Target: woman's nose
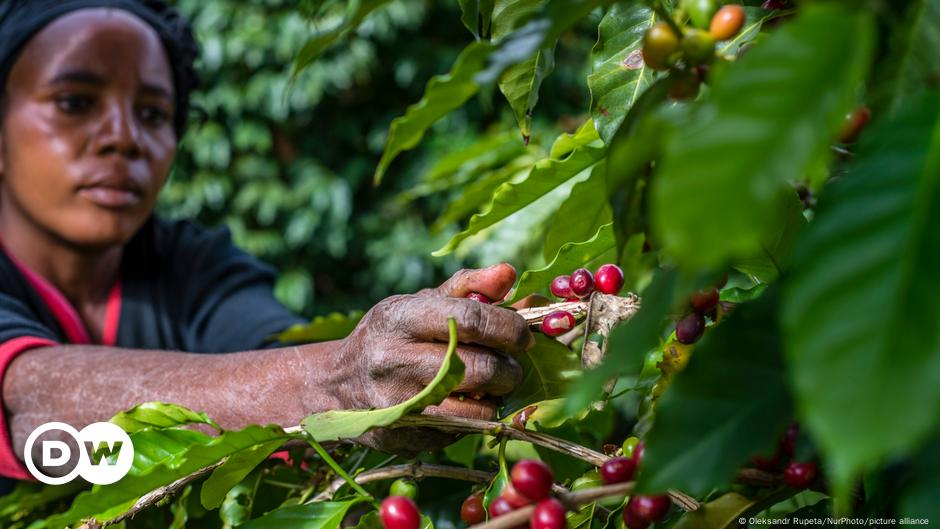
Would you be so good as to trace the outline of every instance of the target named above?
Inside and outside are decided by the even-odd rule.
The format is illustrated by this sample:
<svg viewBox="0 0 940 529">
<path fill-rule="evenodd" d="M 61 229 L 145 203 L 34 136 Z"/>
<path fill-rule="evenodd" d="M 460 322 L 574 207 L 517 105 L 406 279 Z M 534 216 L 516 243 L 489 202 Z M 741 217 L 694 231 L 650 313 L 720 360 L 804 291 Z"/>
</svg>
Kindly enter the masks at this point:
<svg viewBox="0 0 940 529">
<path fill-rule="evenodd" d="M 129 158 L 136 158 L 142 155 L 141 140 L 141 128 L 134 114 L 133 104 L 118 102 L 113 102 L 108 104 L 102 116 L 95 147 L 98 154 L 107 154 L 116 153 Z"/>
</svg>

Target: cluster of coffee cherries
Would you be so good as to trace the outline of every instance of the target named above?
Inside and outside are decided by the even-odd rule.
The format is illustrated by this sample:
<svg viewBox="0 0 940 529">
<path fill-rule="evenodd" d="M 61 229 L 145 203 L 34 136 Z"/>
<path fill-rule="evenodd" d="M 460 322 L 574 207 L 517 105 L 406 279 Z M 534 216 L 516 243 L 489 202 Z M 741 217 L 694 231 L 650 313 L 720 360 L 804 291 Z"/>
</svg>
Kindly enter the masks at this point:
<svg viewBox="0 0 940 529">
<path fill-rule="evenodd" d="M 384 529 L 419 529 L 421 522 L 421 514 L 414 500 L 417 494 L 417 487 L 413 480 L 400 479 L 393 482 L 390 491 L 390 495 L 382 501 L 379 511 L 379 516 Z"/>
<path fill-rule="evenodd" d="M 674 99 L 691 99 L 698 94 L 700 83 L 705 79 L 709 65 L 716 59 L 715 48 L 717 42 L 730 39 L 739 33 L 745 22 L 746 15 L 742 6 L 735 4 L 725 5 L 719 9 L 713 0 L 693 0 L 683 2 L 680 17 L 687 16 L 693 27 L 681 28 L 675 21 L 660 21 L 649 28 L 644 36 L 642 51 L 644 62 L 652 69 L 662 71 L 671 70 L 672 83 L 668 94 Z"/>
<path fill-rule="evenodd" d="M 495 518 L 527 505 L 536 504 L 528 525 L 532 529 L 564 529 L 566 525 L 566 508 L 558 499 L 551 497 L 551 491 L 554 480 L 553 472 L 544 462 L 526 458 L 516 463 L 510 471 L 510 482 L 506 484 L 500 495 L 489 504 L 489 516 Z M 473 525 L 483 522 L 487 516 L 483 504 L 483 493 L 474 493 L 466 499 L 461 508 L 461 518 L 466 524 Z"/>
<path fill-rule="evenodd" d="M 580 268 L 568 275 L 557 276 L 551 283 L 550 288 L 552 295 L 567 301 L 579 301 L 587 298 L 595 291 L 612 295 L 619 294 L 624 284 L 624 274 L 622 269 L 614 264 L 603 264 L 593 275 L 587 268 Z M 569 311 L 559 310 L 546 315 L 541 324 L 541 331 L 548 336 L 558 336 L 571 330 L 575 325 L 575 318 Z"/>
<path fill-rule="evenodd" d="M 755 456 L 750 460 L 755 467 L 770 472 L 779 472 L 782 466 L 784 482 L 792 488 L 801 490 L 812 487 L 817 481 L 820 476 L 819 467 L 815 461 L 799 461 L 794 459 L 797 441 L 799 437 L 799 425 L 795 423 L 790 425 L 780 438 L 775 453 L 770 456 Z"/>
<path fill-rule="evenodd" d="M 720 296 L 720 289 L 724 287 L 727 281 L 726 274 L 714 285 L 700 290 L 690 295 L 688 307 L 691 310 L 676 322 L 675 333 L 677 341 L 682 344 L 689 345 L 693 344 L 699 340 L 703 334 L 706 324 L 705 315 L 711 316 L 713 320 L 717 319 L 717 313 Z"/>
</svg>

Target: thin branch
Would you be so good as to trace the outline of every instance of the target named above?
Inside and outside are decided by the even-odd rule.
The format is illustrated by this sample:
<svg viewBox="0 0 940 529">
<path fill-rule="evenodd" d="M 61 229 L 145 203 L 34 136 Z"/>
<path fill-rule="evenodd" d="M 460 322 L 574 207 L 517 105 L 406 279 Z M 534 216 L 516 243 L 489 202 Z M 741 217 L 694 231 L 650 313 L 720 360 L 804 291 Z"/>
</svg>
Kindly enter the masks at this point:
<svg viewBox="0 0 940 529">
<path fill-rule="evenodd" d="M 449 433 L 482 433 L 495 436 L 502 436 L 514 440 L 524 441 L 556 451 L 584 461 L 596 466 L 602 465 L 609 457 L 601 453 L 575 443 L 538 432 L 526 431 L 521 431 L 499 422 L 448 416 L 422 415 L 406 415 L 391 425 L 393 428 L 409 426 L 414 427 L 427 427 Z"/>
<path fill-rule="evenodd" d="M 360 485 L 372 482 L 403 477 L 409 477 L 417 479 L 432 477 L 446 478 L 477 483 L 487 483 L 492 477 L 494 473 L 478 470 L 473 470 L 461 467 L 448 466 L 417 462 L 409 464 L 394 465 L 362 472 L 354 477 L 355 482 Z M 326 489 L 309 501 L 314 502 L 329 500 L 346 482 L 342 479 L 336 479 L 328 485 Z"/>
</svg>

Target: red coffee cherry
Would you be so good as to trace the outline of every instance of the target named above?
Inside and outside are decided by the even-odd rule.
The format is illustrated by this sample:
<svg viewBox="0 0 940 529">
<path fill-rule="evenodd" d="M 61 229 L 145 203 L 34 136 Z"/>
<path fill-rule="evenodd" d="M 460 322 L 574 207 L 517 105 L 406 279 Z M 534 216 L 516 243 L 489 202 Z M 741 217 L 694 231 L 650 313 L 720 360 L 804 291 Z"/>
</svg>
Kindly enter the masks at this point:
<svg viewBox="0 0 940 529">
<path fill-rule="evenodd" d="M 701 337 L 704 331 L 705 325 L 705 321 L 703 315 L 697 312 L 693 312 L 679 320 L 676 325 L 676 338 L 680 343 L 687 344 L 692 344 L 698 341 Z"/>
<path fill-rule="evenodd" d="M 533 501 L 539 501 L 549 496 L 554 479 L 551 469 L 544 463 L 538 460 L 526 459 L 520 461 L 514 465 L 510 473 L 511 483 L 516 490 L 523 495 Z"/>
<path fill-rule="evenodd" d="M 719 292 L 717 288 L 712 287 L 700 290 L 694 293 L 690 298 L 690 303 L 695 311 L 699 313 L 704 314 L 713 309 L 718 304 L 720 296 Z"/>
<path fill-rule="evenodd" d="M 799 423 L 792 423 L 787 429 L 780 440 L 779 447 L 780 453 L 787 457 L 792 458 L 795 454 L 796 445 L 799 437 Z"/>
<path fill-rule="evenodd" d="M 615 295 L 619 293 L 623 286 L 624 282 L 624 274 L 622 269 L 618 266 L 614 264 L 605 264 L 599 268 L 594 276 L 595 287 L 599 291 L 605 294 Z"/>
<path fill-rule="evenodd" d="M 798 489 L 805 489 L 810 487 L 816 480 L 818 476 L 818 466 L 813 462 L 791 462 L 786 467 L 783 474 L 784 480 L 789 486 Z"/>
<path fill-rule="evenodd" d="M 622 512 L 623 521 L 628 529 L 646 529 L 650 524 L 650 522 L 640 517 L 629 508 L 624 508 Z"/>
<path fill-rule="evenodd" d="M 569 281 L 571 276 L 562 275 L 564 276 L 557 276 L 552 282 L 550 288 L 552 294 L 557 297 L 567 299 L 576 297 L 571 290 Z"/>
<path fill-rule="evenodd" d="M 483 503 L 483 494 L 479 492 L 468 496 L 461 506 L 460 515 L 461 519 L 468 525 L 473 525 L 484 522 L 486 514 Z"/>
<path fill-rule="evenodd" d="M 560 501 L 554 498 L 548 498 L 541 501 L 537 504 L 530 520 L 530 529 L 565 529 L 567 525 L 565 514 L 566 510 Z"/>
<path fill-rule="evenodd" d="M 602 479 L 605 484 L 611 484 L 631 481 L 634 477 L 636 467 L 636 463 L 633 459 L 625 457 L 615 457 L 604 462 L 600 469 L 600 474 Z"/>
<path fill-rule="evenodd" d="M 491 304 L 492 300 L 485 295 L 477 292 L 471 292 L 465 296 L 466 298 L 481 302 L 487 304 Z"/>
<path fill-rule="evenodd" d="M 740 31 L 744 24 L 746 16 L 743 8 L 739 5 L 725 5 L 718 10 L 712 18 L 710 24 L 710 34 L 717 40 L 726 40 L 732 38 Z"/>
<path fill-rule="evenodd" d="M 583 268 L 579 268 L 572 273 L 570 277 L 570 288 L 575 295 L 580 298 L 584 298 L 590 295 L 594 289 L 594 278 L 590 271 Z"/>
<path fill-rule="evenodd" d="M 627 508 L 640 518 L 650 522 L 658 522 L 662 520 L 667 516 L 671 503 L 670 498 L 666 495 L 657 495 L 653 496 L 641 495 L 634 495 L 630 500 Z"/>
<path fill-rule="evenodd" d="M 633 455 L 632 457 L 635 463 L 638 469 L 643 458 L 645 451 L 645 444 L 641 441 L 635 445 L 633 451 Z"/>
<path fill-rule="evenodd" d="M 410 499 L 402 496 L 389 496 L 382 501 L 379 513 L 382 524 L 385 529 L 418 529 L 421 521 L 419 511 L 416 504 Z"/>
<path fill-rule="evenodd" d="M 548 336 L 558 336 L 567 332 L 574 328 L 576 322 L 574 316 L 570 313 L 566 311 L 555 311 L 544 317 L 541 326 L 542 332 Z"/>
<path fill-rule="evenodd" d="M 506 500 L 515 509 L 531 504 L 533 501 L 517 490 L 511 483 L 507 483 L 504 488 L 500 496 Z"/>
<path fill-rule="evenodd" d="M 500 496 L 495 499 L 490 503 L 489 509 L 489 513 L 492 518 L 501 516 L 514 510 L 514 507 L 504 497 Z"/>
<path fill-rule="evenodd" d="M 871 117 L 871 112 L 869 108 L 863 105 L 846 115 L 845 121 L 840 129 L 837 140 L 841 143 L 853 143 L 858 137 L 867 124 Z"/>
</svg>

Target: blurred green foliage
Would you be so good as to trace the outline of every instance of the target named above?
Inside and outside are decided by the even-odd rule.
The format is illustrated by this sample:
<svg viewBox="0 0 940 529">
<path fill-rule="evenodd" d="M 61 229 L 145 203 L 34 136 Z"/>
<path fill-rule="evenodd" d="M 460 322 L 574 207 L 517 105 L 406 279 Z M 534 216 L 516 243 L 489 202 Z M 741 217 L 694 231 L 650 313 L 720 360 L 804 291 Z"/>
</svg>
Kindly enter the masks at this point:
<svg viewBox="0 0 940 529">
<path fill-rule="evenodd" d="M 373 12 L 361 26 L 292 79 L 293 58 L 313 33 L 339 21 L 345 8 L 342 2 L 306 2 L 299 11 L 295 3 L 282 0 L 178 0 L 177 6 L 191 19 L 203 50 L 199 66 L 204 87 L 194 97 L 194 122 L 182 141 L 174 173 L 162 194 L 159 209 L 162 215 L 195 219 L 207 225 L 227 224 L 236 244 L 276 267 L 281 272 L 275 293 L 287 306 L 307 316 L 366 308 L 386 295 L 415 291 L 438 283 L 459 268 L 508 260 L 521 269 L 539 264 L 520 260 L 539 253 L 543 218 L 522 218 L 479 236 L 465 252 L 437 259 L 429 255 L 453 236 L 458 215 L 447 225 L 430 226 L 461 189 L 450 186 L 417 185 L 438 170 L 447 182 L 472 181 L 482 175 L 459 164 L 459 171 L 447 170 L 447 158 L 488 137 L 501 133 L 504 145 L 486 168 L 496 167 L 526 151 L 512 114 L 497 94 L 485 94 L 437 123 L 419 148 L 404 155 L 391 166 L 385 185 L 373 187 L 371 178 L 381 154 L 390 122 L 421 96 L 427 79 L 446 70 L 473 36 L 461 25 L 458 3 L 393 1 Z M 565 35 L 556 55 L 556 70 L 541 89 L 555 104 L 538 108 L 529 149 L 539 158 L 559 127 L 570 130 L 581 122 L 590 97 L 583 80 L 587 72 L 583 58 L 594 41 L 591 19 L 578 29 Z"/>
</svg>

